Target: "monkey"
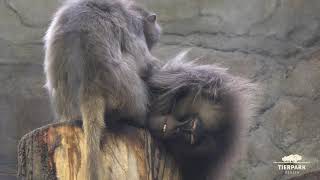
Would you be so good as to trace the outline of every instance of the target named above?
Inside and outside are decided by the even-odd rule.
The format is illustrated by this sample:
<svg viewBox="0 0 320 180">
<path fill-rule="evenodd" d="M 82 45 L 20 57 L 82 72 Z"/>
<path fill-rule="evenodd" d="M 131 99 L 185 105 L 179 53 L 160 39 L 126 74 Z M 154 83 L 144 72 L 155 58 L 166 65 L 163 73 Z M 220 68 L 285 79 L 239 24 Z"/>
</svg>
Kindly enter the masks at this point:
<svg viewBox="0 0 320 180">
<path fill-rule="evenodd" d="M 160 69 L 155 70 L 151 75 L 147 83 L 150 88 L 151 100 L 150 112 L 148 116 L 148 128 L 152 135 L 161 140 L 177 161 L 181 168 L 182 175 L 184 180 L 203 179 L 226 179 L 232 165 L 237 159 L 242 143 L 248 120 L 254 116 L 257 108 L 258 94 L 259 89 L 257 84 L 253 83 L 246 79 L 229 74 L 226 69 L 213 64 L 211 65 L 199 65 L 192 61 L 186 63 L 185 56 L 188 51 L 184 51 L 175 58 L 167 63 Z"/>
<path fill-rule="evenodd" d="M 148 77 L 149 71 L 157 65 L 157 59 L 151 55 L 150 50 L 160 40 L 161 28 L 157 21 L 157 15 L 130 1 L 120 0 L 67 0 L 55 14 L 44 38 L 45 52 L 44 68 L 46 79 L 46 86 L 55 111 L 60 121 L 65 121 L 82 118 L 87 153 L 85 175 L 87 180 L 103 179 L 103 169 L 98 167 L 102 163 L 99 155 L 101 148 L 101 137 L 103 132 L 108 125 L 108 115 L 118 111 L 121 116 L 117 119 L 129 119 L 138 126 L 144 126 L 146 122 L 146 117 L 148 101 L 148 92 L 144 79 Z"/>
</svg>

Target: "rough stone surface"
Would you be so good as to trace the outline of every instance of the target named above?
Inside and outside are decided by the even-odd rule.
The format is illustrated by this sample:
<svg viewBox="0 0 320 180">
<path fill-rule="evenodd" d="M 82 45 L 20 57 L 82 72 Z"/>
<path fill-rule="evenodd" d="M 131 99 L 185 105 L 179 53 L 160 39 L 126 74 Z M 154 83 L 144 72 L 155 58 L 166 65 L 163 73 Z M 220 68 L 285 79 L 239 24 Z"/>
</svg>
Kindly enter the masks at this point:
<svg viewBox="0 0 320 180">
<path fill-rule="evenodd" d="M 258 118 L 253 121 L 250 127 L 248 151 L 236 168 L 233 179 L 265 180 L 274 179 L 286 179 L 295 175 L 286 175 L 283 171 L 279 171 L 273 162 L 280 161 L 283 156 L 291 154 L 299 154 L 303 156 L 304 160 L 312 162 L 304 173 L 319 169 L 320 147 L 319 143 L 320 137 L 320 80 L 320 0 L 165 0 L 138 0 L 143 4 L 158 13 L 163 29 L 163 35 L 160 43 L 153 53 L 164 60 L 174 56 L 178 52 L 183 49 L 193 47 L 189 59 L 202 57 L 200 63 L 216 63 L 229 68 L 231 73 L 249 78 L 260 84 L 264 91 L 262 106 L 259 112 Z M 0 125 L 0 179 L 14 179 L 16 158 L 16 143 L 21 136 L 30 130 L 52 121 L 53 118 L 47 96 L 42 86 L 44 77 L 42 67 L 43 56 L 42 39 L 51 16 L 55 10 L 63 0 L 0 0 L 0 112 L 1 118 Z"/>
</svg>

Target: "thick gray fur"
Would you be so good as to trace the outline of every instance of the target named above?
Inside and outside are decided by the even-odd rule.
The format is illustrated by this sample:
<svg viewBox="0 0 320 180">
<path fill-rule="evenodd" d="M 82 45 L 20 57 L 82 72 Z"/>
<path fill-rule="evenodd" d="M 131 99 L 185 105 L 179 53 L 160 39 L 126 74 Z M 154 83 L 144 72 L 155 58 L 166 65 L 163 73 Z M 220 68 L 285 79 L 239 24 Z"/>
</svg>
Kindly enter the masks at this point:
<svg viewBox="0 0 320 180">
<path fill-rule="evenodd" d="M 100 160 L 99 156 L 100 150 L 100 140 L 103 131 L 108 124 L 109 119 L 105 115 L 114 111 L 119 112 L 139 125 L 144 125 L 148 102 L 148 94 L 143 78 L 148 76 L 148 72 L 157 60 L 148 52 L 159 39 L 160 31 L 154 15 L 134 4 L 130 1 L 120 0 L 71 0 L 64 3 L 62 7 L 57 11 L 45 37 L 45 60 L 44 65 L 47 81 L 46 86 L 50 94 L 55 111 L 59 119 L 63 121 L 82 118 L 84 132 L 86 139 L 88 156 L 86 179 L 91 180 L 103 179 L 102 175 L 103 170 L 99 168 Z"/>
<path fill-rule="evenodd" d="M 185 56 L 188 51 L 184 51 L 164 65 L 162 69 L 154 72 L 148 81 L 152 96 L 152 103 L 149 121 L 149 129 L 157 136 L 162 129 L 161 123 L 165 120 L 170 121 L 174 118 L 179 121 L 183 117 L 194 114 L 197 114 L 200 118 L 204 127 L 204 130 L 199 143 L 194 145 L 186 144 L 182 141 L 178 139 L 168 139 L 167 135 L 160 136 L 159 138 L 163 138 L 167 146 L 182 167 L 183 179 L 225 179 L 231 169 L 231 165 L 234 163 L 243 143 L 247 125 L 249 121 L 255 114 L 257 108 L 259 87 L 246 79 L 234 76 L 228 73 L 226 69 L 215 65 L 200 65 L 192 61 L 187 62 Z M 167 118 L 161 118 L 161 116 L 167 116 Z"/>
</svg>

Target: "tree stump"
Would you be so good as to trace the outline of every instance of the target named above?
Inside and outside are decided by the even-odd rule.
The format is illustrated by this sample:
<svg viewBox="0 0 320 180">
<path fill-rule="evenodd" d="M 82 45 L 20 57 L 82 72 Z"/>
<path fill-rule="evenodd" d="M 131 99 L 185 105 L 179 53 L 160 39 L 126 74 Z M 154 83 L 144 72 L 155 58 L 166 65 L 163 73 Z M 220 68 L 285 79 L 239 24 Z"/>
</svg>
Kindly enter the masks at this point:
<svg viewBox="0 0 320 180">
<path fill-rule="evenodd" d="M 18 176 L 22 177 L 28 180 L 51 180 L 55 179 L 66 180 L 80 180 L 84 179 L 83 170 L 85 165 L 84 160 L 85 153 L 84 152 L 84 136 L 81 121 L 71 121 L 55 124 L 51 124 L 33 131 L 25 135 L 20 141 L 18 149 Z M 116 180 L 128 179 L 133 180 L 138 179 L 144 180 L 163 179 L 178 180 L 182 179 L 179 167 L 170 155 L 163 147 L 163 145 L 152 138 L 148 131 L 128 126 L 124 126 L 114 131 L 109 129 L 105 131 L 102 144 L 103 158 L 105 163 L 100 165 L 105 169 L 106 179 L 118 179 Z"/>
</svg>

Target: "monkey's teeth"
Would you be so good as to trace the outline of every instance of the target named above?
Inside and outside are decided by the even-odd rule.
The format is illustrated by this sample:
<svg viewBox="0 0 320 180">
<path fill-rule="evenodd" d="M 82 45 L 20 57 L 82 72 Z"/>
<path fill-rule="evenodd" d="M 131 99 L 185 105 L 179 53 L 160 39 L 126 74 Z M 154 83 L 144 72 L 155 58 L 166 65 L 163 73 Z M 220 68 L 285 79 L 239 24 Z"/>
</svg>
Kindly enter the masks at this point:
<svg viewBox="0 0 320 180">
<path fill-rule="evenodd" d="M 165 133 L 167 128 L 167 124 L 164 124 L 163 129 L 162 128 L 163 133 Z"/>
<path fill-rule="evenodd" d="M 195 139 L 193 134 L 189 135 L 191 136 L 191 144 L 193 145 L 195 143 Z"/>
<path fill-rule="evenodd" d="M 192 126 L 192 130 L 193 132 L 196 128 L 196 121 L 197 123 L 196 118 L 193 122 Z"/>
</svg>

